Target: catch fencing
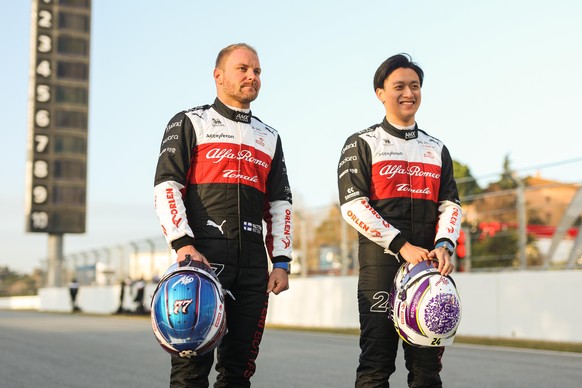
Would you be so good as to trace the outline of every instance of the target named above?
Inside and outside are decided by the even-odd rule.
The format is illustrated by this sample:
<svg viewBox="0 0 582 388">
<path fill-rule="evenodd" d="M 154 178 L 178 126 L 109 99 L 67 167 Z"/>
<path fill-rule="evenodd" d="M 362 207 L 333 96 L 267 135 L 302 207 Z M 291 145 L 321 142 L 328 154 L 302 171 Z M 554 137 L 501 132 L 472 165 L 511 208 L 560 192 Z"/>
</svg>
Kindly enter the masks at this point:
<svg viewBox="0 0 582 388">
<path fill-rule="evenodd" d="M 503 188 L 492 186 L 487 190 L 462 197 L 463 209 L 463 227 L 462 236 L 453 259 L 459 272 L 522 270 L 579 269 L 582 265 L 582 237 L 579 231 L 582 209 L 582 184 L 561 183 L 535 178 L 529 178 L 515 182 L 515 187 Z M 293 276 L 344 276 L 357 274 L 358 266 L 357 253 L 358 249 L 357 234 L 341 217 L 338 204 L 313 209 L 295 208 L 293 216 L 294 226 L 294 247 L 292 270 Z M 133 282 L 140 280 L 155 282 L 175 259 L 161 235 L 116 245 L 99 247 L 79 252 L 65 253 L 61 267 L 61 277 L 65 283 L 75 278 L 81 285 L 95 284 L 106 285 Z M 49 272 L 50 262 L 43 260 L 44 273 Z"/>
</svg>

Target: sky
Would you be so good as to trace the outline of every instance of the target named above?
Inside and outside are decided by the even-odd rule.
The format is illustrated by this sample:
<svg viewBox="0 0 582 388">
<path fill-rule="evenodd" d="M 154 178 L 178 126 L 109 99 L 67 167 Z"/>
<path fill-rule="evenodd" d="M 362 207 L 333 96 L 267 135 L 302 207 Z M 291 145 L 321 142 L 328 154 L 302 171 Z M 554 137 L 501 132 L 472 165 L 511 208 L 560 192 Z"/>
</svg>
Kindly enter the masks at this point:
<svg viewBox="0 0 582 388">
<path fill-rule="evenodd" d="M 445 142 L 454 159 L 468 166 L 481 185 L 500 175 L 505 156 L 520 176 L 539 172 L 545 178 L 568 182 L 582 182 L 582 117 L 579 113 L 582 101 L 582 26 L 582 4 L 579 0 L 429 1 L 368 0 L 360 2 L 337 0 L 279 2 L 259 0 L 254 2 L 169 0 L 164 2 L 151 0 L 131 1 L 93 0 L 92 15 L 86 234 L 64 235 L 65 254 L 162 236 L 153 206 L 153 177 L 164 127 L 178 111 L 213 102 L 216 89 L 211 75 L 218 50 L 232 43 L 245 42 L 257 48 L 262 66 L 262 87 L 258 99 L 252 105 L 253 114 L 279 131 L 282 139 L 296 207 L 307 209 L 323 208 L 337 202 L 336 168 L 343 143 L 350 134 L 382 121 L 384 111 L 372 88 L 372 77 L 379 64 L 394 53 L 409 53 L 425 72 L 421 106 L 416 118 L 420 128 Z M 31 1 L 2 1 L 0 95 L 0 264 L 25 274 L 40 266 L 47 253 L 47 234 L 25 232 L 24 210 L 27 137 Z"/>
</svg>

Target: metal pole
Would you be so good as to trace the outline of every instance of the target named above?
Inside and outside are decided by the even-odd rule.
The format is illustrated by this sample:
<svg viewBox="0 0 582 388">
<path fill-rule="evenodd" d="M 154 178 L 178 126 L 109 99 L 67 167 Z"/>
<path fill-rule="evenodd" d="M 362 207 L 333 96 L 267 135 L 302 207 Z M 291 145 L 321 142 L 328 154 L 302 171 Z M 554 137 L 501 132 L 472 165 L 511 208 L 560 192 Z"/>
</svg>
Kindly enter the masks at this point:
<svg viewBox="0 0 582 388">
<path fill-rule="evenodd" d="M 149 280 L 153 279 L 153 277 L 156 271 L 155 249 L 155 245 L 154 241 L 150 239 L 145 239 L 146 243 L 150 246 L 150 269 Z"/>
<path fill-rule="evenodd" d="M 106 285 L 111 285 L 111 276 L 114 274 L 111 271 L 112 247 L 106 247 L 105 249 L 104 247 L 105 257 L 105 277 Z"/>
<path fill-rule="evenodd" d="M 308 271 L 308 262 L 307 258 L 308 250 L 307 237 L 307 233 L 306 229 L 307 225 L 306 221 L 302 218 L 300 218 L 301 228 L 301 277 L 307 277 Z"/>
<path fill-rule="evenodd" d="M 470 272 L 471 270 L 471 265 L 472 251 L 471 244 L 472 244 L 470 231 L 468 228 L 464 228 L 465 236 L 465 244 L 466 254 L 464 259 L 465 263 L 465 269 L 464 267 L 465 272 Z"/>
<path fill-rule="evenodd" d="M 341 266 L 341 276 L 346 276 L 348 271 L 348 254 L 347 231 L 347 224 L 341 215 L 341 210 L 340 212 L 339 218 L 340 222 L 340 230 L 341 240 L 340 244 L 342 265 Z"/>
<path fill-rule="evenodd" d="M 127 275 L 126 266 L 127 268 L 126 262 L 127 260 L 125 247 L 122 245 L 120 245 L 116 248 L 118 248 L 120 258 L 119 267 L 119 278 L 123 280 L 127 279 Z"/>
<path fill-rule="evenodd" d="M 48 287 L 60 287 L 63 285 L 62 274 L 63 252 L 63 234 L 48 234 L 48 264 L 47 283 Z"/>
<path fill-rule="evenodd" d="M 137 264 L 138 264 L 139 247 L 137 242 L 130 241 L 129 244 L 133 249 L 133 258 L 129 258 L 128 261 L 129 263 L 128 274 L 132 279 L 141 277 L 140 276 L 140 274 L 141 270 Z"/>
<path fill-rule="evenodd" d="M 526 249 L 527 241 L 527 228 L 526 230 L 527 220 L 525 206 L 526 205 L 525 196 L 525 186 L 523 180 L 518 177 L 516 179 L 518 185 L 517 190 L 517 202 L 518 222 L 519 234 L 518 238 L 518 242 L 520 269 L 522 270 L 526 269 L 527 265 Z"/>
</svg>

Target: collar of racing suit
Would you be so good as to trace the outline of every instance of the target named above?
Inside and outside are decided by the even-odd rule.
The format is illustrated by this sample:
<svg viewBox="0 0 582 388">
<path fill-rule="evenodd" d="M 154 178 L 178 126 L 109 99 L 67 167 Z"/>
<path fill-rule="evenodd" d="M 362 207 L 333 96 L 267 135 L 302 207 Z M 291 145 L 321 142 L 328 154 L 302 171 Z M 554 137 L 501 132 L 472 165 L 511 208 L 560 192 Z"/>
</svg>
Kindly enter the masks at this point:
<svg viewBox="0 0 582 388">
<path fill-rule="evenodd" d="M 394 127 L 384 118 L 381 124 L 382 128 L 392 135 L 405 140 L 410 140 L 418 138 L 418 127 L 415 123 L 415 128 L 410 130 L 401 130 Z"/>
<path fill-rule="evenodd" d="M 249 124 L 251 121 L 252 113 L 250 110 L 248 113 L 244 112 L 238 111 L 231 109 L 223 103 L 217 98 L 216 98 L 212 106 L 218 113 L 227 118 L 233 121 L 241 122 Z"/>
</svg>

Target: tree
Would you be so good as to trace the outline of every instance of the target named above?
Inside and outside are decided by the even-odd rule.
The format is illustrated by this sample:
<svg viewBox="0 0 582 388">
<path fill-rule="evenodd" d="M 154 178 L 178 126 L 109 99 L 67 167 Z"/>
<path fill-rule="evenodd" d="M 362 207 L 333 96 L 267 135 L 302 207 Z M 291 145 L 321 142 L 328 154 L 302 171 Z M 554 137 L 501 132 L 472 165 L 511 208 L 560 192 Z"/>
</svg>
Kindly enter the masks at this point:
<svg viewBox="0 0 582 388">
<path fill-rule="evenodd" d="M 471 249 L 471 265 L 472 269 L 503 267 L 511 267 L 516 256 L 518 247 L 517 240 L 517 230 L 504 228 L 493 235 L 485 235 L 479 230 L 476 237 L 472 242 Z"/>
<path fill-rule="evenodd" d="M 496 233 L 488 235 L 481 230 L 477 230 L 472 237 L 471 248 L 471 269 L 490 268 L 517 267 L 520 265 L 519 259 L 518 230 L 514 228 L 510 228 L 506 226 L 502 226 L 501 230 Z M 526 245 L 526 257 L 528 266 L 532 266 L 541 265 L 542 259 L 539 250 L 535 242 L 535 237 L 528 234 Z"/>
<path fill-rule="evenodd" d="M 0 267 L 0 296 L 12 296 L 33 295 L 37 293 L 42 277 L 40 270 L 37 270 L 30 275 L 25 275 L 14 272 L 7 267 Z"/>
<path fill-rule="evenodd" d="M 472 175 L 469 167 L 457 161 L 453 160 L 453 166 L 454 174 L 458 189 L 460 198 L 464 202 L 470 203 L 472 201 L 466 197 L 481 193 L 482 191 L 476 180 Z"/>
<path fill-rule="evenodd" d="M 341 211 L 340 206 L 336 204 L 330 207 L 326 216 L 315 230 L 314 237 L 314 243 L 317 248 L 317 257 L 319 258 L 322 253 L 322 248 L 325 247 L 331 252 L 336 251 L 338 256 L 337 257 L 338 263 L 341 259 L 342 233 L 342 227 L 345 228 L 346 234 L 346 242 L 347 246 L 352 246 L 357 245 L 358 235 L 355 229 L 347 225 L 344 225 L 345 221 L 341 215 Z M 349 258 L 351 256 L 348 252 L 348 261 L 351 261 L 353 267 L 353 257 Z M 349 264 L 347 270 L 350 266 Z"/>
<path fill-rule="evenodd" d="M 507 190 L 514 189 L 518 187 L 518 183 L 515 172 L 512 170 L 509 155 L 505 155 L 503 164 L 503 168 L 502 173 L 500 179 L 496 184 L 501 190 Z"/>
</svg>

